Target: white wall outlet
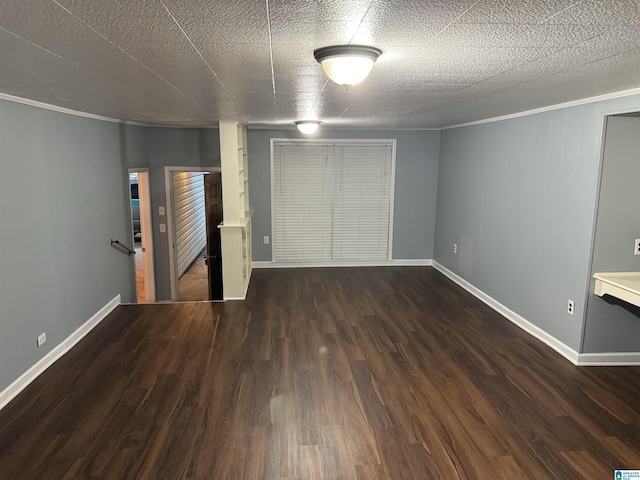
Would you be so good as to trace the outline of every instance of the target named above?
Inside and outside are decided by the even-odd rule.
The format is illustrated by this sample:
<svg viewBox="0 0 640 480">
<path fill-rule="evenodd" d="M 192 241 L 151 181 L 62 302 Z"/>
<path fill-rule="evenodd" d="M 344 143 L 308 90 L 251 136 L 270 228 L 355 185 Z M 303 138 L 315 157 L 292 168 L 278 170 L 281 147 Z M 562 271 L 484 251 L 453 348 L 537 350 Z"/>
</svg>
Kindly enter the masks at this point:
<svg viewBox="0 0 640 480">
<path fill-rule="evenodd" d="M 158 212 L 160 216 L 164 216 L 165 214 L 165 207 L 163 206 L 159 206 L 158 208 Z"/>
<path fill-rule="evenodd" d="M 263 240 L 264 244 L 269 244 L 270 240 L 269 236 L 264 235 Z"/>
<path fill-rule="evenodd" d="M 160 224 L 159 225 L 159 229 L 160 233 L 165 233 L 166 231 L 166 225 L 162 223 Z"/>
<path fill-rule="evenodd" d="M 567 308 L 567 313 L 571 315 L 574 315 L 575 308 L 575 304 L 573 300 L 569 299 L 568 301 Z"/>
<path fill-rule="evenodd" d="M 46 332 L 43 332 L 42 334 L 37 337 L 37 346 L 39 347 L 45 343 L 46 341 Z"/>
<path fill-rule="evenodd" d="M 640 255 L 640 239 L 635 239 L 634 250 L 634 255 Z"/>
<path fill-rule="evenodd" d="M 453 245 L 453 253 L 457 253 L 457 245 L 455 242 Z"/>
</svg>

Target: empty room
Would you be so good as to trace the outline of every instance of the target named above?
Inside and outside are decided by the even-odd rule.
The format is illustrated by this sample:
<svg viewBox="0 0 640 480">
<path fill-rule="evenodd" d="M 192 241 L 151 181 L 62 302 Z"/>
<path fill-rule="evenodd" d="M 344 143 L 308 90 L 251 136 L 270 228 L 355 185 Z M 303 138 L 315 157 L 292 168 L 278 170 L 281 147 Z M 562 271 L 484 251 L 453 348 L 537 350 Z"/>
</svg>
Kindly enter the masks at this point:
<svg viewBox="0 0 640 480">
<path fill-rule="evenodd" d="M 0 6 L 0 479 L 326 479 L 640 479 L 640 6 L 636 0 L 462 0 L 458 1 L 326 0 L 2 0 Z"/>
</svg>

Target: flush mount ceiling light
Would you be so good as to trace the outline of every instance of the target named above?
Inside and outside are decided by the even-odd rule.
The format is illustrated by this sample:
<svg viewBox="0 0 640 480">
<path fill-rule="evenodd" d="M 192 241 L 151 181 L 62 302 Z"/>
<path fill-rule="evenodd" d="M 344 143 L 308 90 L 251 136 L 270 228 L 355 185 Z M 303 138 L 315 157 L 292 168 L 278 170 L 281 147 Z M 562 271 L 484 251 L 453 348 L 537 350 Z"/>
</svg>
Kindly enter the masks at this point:
<svg viewBox="0 0 640 480">
<path fill-rule="evenodd" d="M 319 126 L 321 122 L 319 121 L 306 120 L 304 121 L 296 121 L 295 123 L 298 129 L 301 133 L 309 135 L 315 133 Z"/>
<path fill-rule="evenodd" d="M 329 46 L 314 50 L 314 57 L 321 64 L 326 75 L 334 82 L 348 87 L 359 83 L 367 77 L 374 63 L 381 54 L 383 52 L 375 47 L 356 45 L 341 45 L 337 46 Z"/>
</svg>

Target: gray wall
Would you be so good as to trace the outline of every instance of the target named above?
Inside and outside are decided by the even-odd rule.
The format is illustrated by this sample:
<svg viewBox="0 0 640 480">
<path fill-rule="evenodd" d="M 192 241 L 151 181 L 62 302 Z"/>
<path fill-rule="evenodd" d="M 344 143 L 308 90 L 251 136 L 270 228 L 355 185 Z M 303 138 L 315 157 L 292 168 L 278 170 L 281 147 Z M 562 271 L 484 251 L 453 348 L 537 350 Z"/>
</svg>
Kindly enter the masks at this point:
<svg viewBox="0 0 640 480">
<path fill-rule="evenodd" d="M 490 123 L 442 131 L 439 174 L 435 245 L 435 260 L 526 319 L 576 351 L 580 349 L 586 298 L 589 286 L 591 246 L 593 234 L 604 119 L 605 114 L 640 109 L 640 96 L 636 95 Z M 568 298 L 575 300 L 576 312 L 572 317 L 566 313 Z M 452 243 L 458 243 L 458 254 L 452 252 Z"/>
<path fill-rule="evenodd" d="M 433 259 L 433 245 L 437 188 L 439 145 L 440 131 L 357 131 L 321 129 L 313 138 L 344 139 L 397 139 L 393 242 L 392 257 L 396 259 Z M 250 203 L 254 213 L 252 219 L 253 261 L 271 261 L 272 255 L 271 244 L 267 245 L 263 244 L 263 237 L 267 235 L 271 238 L 271 189 L 270 166 L 270 138 L 287 138 L 294 139 L 307 138 L 295 130 L 271 130 L 249 129 L 248 134 L 249 180 Z"/>
<path fill-rule="evenodd" d="M 144 142 L 134 139 L 128 139 L 127 146 L 127 163 L 128 168 L 149 168 L 153 228 L 154 234 L 154 249 L 156 288 L 156 297 L 158 301 L 171 299 L 171 293 L 169 258 L 170 253 L 167 233 L 159 232 L 159 223 L 167 224 L 167 217 L 158 215 L 160 205 L 164 206 L 166 212 L 166 192 L 164 174 L 164 166 L 207 167 L 220 167 L 219 138 L 219 129 L 153 128 L 143 128 L 145 138 Z"/>
<path fill-rule="evenodd" d="M 148 168 L 147 147 L 147 136 L 145 127 L 120 124 L 119 127 L 121 144 L 120 146 L 122 159 L 127 169 L 132 168 Z M 127 237 L 127 244 L 133 245 L 133 228 L 128 225 L 131 237 Z M 129 272 L 131 277 L 135 279 L 135 267 L 134 262 L 131 262 Z M 135 294 L 135 284 L 134 286 L 132 301 L 136 301 L 137 297 Z M 126 217 L 130 223 L 130 217 Z"/>
<path fill-rule="evenodd" d="M 117 124 L 77 117 L 0 100 L 0 327 L 0 392 L 120 293 L 124 302 L 135 300 L 135 286 L 131 272 L 132 259 L 109 246 L 111 238 L 125 241 L 131 237 L 130 214 L 127 191 L 128 179 L 124 161 L 121 128 Z M 41 348 L 36 348 L 36 337 L 43 332 L 47 333 L 47 341 Z"/>
<path fill-rule="evenodd" d="M 128 168 L 149 168 L 147 140 L 147 127 L 120 124 L 119 127 L 120 133 L 122 158 Z"/>
<path fill-rule="evenodd" d="M 640 271 L 640 256 L 633 255 L 634 240 L 640 237 L 640 117 L 608 117 L 603 160 L 591 273 L 601 272 Z M 588 301 L 583 344 L 583 351 L 591 353 L 604 352 L 640 352 L 640 308 L 615 299 L 599 297 L 592 293 L 596 282 L 592 278 Z"/>
<path fill-rule="evenodd" d="M 580 348 L 583 320 L 587 316 L 584 351 L 638 350 L 637 315 L 619 307 L 591 302 L 586 315 L 584 306 L 592 288 L 590 262 L 605 115 L 640 109 L 640 96 L 636 95 L 514 119 L 442 131 L 322 131 L 323 138 L 397 138 L 397 151 L 394 244 L 394 259 L 433 258 L 575 350 Z M 158 231 L 160 205 L 166 206 L 164 166 L 220 167 L 218 129 L 174 129 L 125 126 L 62 114 L 0 100 L 0 322 L 0 391 L 6 387 L 118 294 L 125 303 L 136 299 L 132 260 L 109 246 L 110 238 L 131 239 L 127 168 L 146 167 L 150 169 L 156 260 L 157 299 L 170 298 L 168 237 Z M 271 248 L 262 244 L 262 236 L 271 234 L 269 138 L 302 138 L 293 130 L 249 130 L 249 169 L 255 260 L 271 260 Z M 592 270 L 613 269 L 607 243 L 620 241 L 602 238 L 602 226 L 614 217 L 602 214 L 608 202 L 624 201 L 609 196 L 621 188 L 605 186 L 601 195 Z M 613 168 L 612 186 L 638 176 L 637 164 L 628 165 L 629 175 Z M 633 228 L 621 230 L 625 245 L 638 234 Z M 576 315 L 566 315 L 567 298 L 576 300 Z M 36 349 L 35 338 L 46 331 L 48 343 Z M 609 170 L 603 170 L 603 182 L 609 185 Z M 460 247 L 457 255 L 450 251 L 454 241 Z M 631 269 L 637 270 L 637 258 L 631 260 Z"/>
<path fill-rule="evenodd" d="M 149 168 L 153 215 L 157 295 L 158 300 L 170 299 L 169 252 L 166 234 L 159 233 L 158 224 L 166 222 L 166 217 L 158 217 L 158 206 L 166 206 L 164 166 L 220 167 L 218 130 L 157 128 L 123 125 L 73 116 L 0 100 L 0 225 L 0 387 L 1 391 L 66 338 L 119 293 L 124 303 L 135 301 L 135 277 L 133 259 L 110 247 L 111 237 L 130 244 L 132 233 L 127 168 Z M 41 348 L 36 348 L 36 337 L 43 332 L 47 332 L 47 341 Z"/>
</svg>

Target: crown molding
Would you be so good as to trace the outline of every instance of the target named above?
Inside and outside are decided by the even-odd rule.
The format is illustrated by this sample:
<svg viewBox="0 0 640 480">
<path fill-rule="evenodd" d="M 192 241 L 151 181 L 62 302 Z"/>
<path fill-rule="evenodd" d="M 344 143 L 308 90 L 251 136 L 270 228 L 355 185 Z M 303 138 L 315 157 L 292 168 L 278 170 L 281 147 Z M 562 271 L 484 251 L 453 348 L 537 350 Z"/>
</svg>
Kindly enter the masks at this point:
<svg viewBox="0 0 640 480">
<path fill-rule="evenodd" d="M 144 124 L 135 122 L 127 122 L 113 118 L 89 113 L 71 109 L 34 100 L 15 96 L 0 92 L 0 100 L 4 100 L 53 111 L 66 114 L 87 118 L 115 123 L 124 123 L 136 125 L 145 126 Z"/>
<path fill-rule="evenodd" d="M 381 127 L 359 127 L 355 126 L 327 125 L 322 126 L 323 131 L 333 130 L 340 131 L 348 130 L 353 131 L 439 131 L 502 121 L 556 110 L 640 94 L 640 88 L 625 90 L 548 106 L 501 116 L 463 123 L 439 127 L 417 127 L 413 128 Z M 0 100 L 4 100 L 71 115 L 114 123 L 145 127 L 164 128 L 186 128 L 217 129 L 217 125 L 206 126 L 164 125 L 123 120 L 71 109 L 34 100 L 15 96 L 0 92 Z M 287 123 L 268 125 L 264 124 L 254 125 L 247 125 L 250 130 L 287 130 L 298 131 L 293 123 Z"/>
<path fill-rule="evenodd" d="M 108 117 L 90 113 L 50 104 L 26 98 L 15 96 L 0 92 L 0 100 L 4 100 L 17 103 L 75 116 L 114 123 L 144 127 L 159 128 L 210 129 L 217 129 L 218 125 L 198 126 L 172 125 L 158 124 L 131 121 Z"/>
<path fill-rule="evenodd" d="M 444 130 L 495 122 L 517 118 L 546 112 L 555 110 L 588 104 L 603 101 L 640 94 L 640 88 L 631 89 L 577 100 L 524 111 L 502 116 L 489 118 L 471 122 L 441 127 L 440 130 Z"/>
</svg>

